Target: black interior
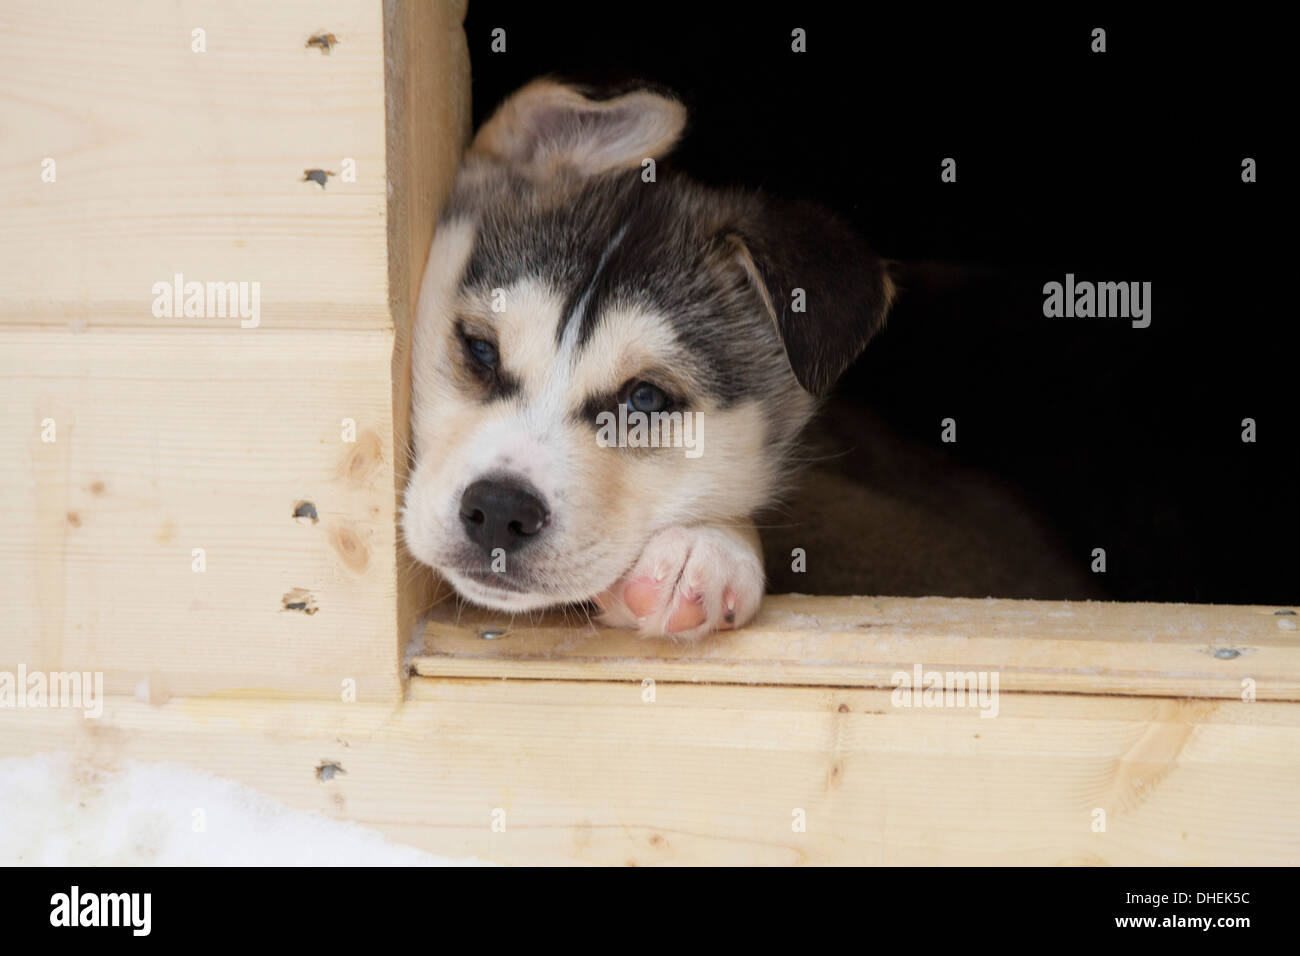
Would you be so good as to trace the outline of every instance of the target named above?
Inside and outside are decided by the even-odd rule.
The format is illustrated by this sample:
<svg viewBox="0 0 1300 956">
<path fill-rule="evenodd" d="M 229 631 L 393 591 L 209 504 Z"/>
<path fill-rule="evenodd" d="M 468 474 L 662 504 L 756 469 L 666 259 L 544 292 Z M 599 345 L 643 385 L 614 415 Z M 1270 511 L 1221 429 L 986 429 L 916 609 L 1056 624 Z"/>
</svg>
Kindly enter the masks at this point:
<svg viewBox="0 0 1300 956">
<path fill-rule="evenodd" d="M 598 85 L 641 79 L 675 89 L 691 108 L 691 126 L 672 162 L 708 183 L 753 185 L 785 197 L 817 200 L 845 214 L 881 254 L 900 262 L 905 289 L 886 328 L 840 382 L 837 403 L 872 409 L 899 435 L 933 447 L 936 456 L 988 471 L 1043 514 L 1085 569 L 1092 547 L 1107 548 L 1108 572 L 1097 579 L 1105 595 L 1124 600 L 1272 603 L 1296 598 L 1295 307 L 1285 296 L 1292 239 L 1280 193 L 1291 172 L 1276 143 L 1295 108 L 1282 100 L 1282 29 L 1254 10 L 1169 21 L 1107 11 L 951 14 L 912 4 L 905 14 L 874 5 L 704 5 L 576 5 L 471 3 L 468 19 L 476 126 L 510 92 L 541 73 Z M 1151 327 L 1137 330 L 1123 319 L 1045 319 L 1042 286 L 1070 273 L 1082 280 L 1153 282 Z M 940 420 L 958 421 L 957 443 L 940 443 Z M 940 161 L 957 159 L 957 183 L 940 182 Z M 1242 183 L 1242 158 L 1257 160 L 1259 182 Z M 790 52 L 794 27 L 807 30 L 808 53 Z M 1091 53 L 1092 28 L 1106 28 L 1107 53 Z M 507 52 L 491 53 L 491 30 L 506 29 Z M 1257 442 L 1241 441 L 1243 418 L 1257 421 Z"/>
</svg>

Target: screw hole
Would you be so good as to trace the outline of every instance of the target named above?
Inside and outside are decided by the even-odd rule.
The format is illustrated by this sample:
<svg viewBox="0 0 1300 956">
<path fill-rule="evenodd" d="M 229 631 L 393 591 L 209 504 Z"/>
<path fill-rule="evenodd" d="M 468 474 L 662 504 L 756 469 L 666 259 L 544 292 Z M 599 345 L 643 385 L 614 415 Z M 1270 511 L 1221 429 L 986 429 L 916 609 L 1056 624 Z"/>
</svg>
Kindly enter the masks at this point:
<svg viewBox="0 0 1300 956">
<path fill-rule="evenodd" d="M 307 40 L 306 45 L 307 48 L 315 47 L 320 49 L 322 53 L 328 55 L 331 51 L 333 46 L 338 44 L 338 39 L 334 34 L 326 32 L 323 32 L 314 34 Z"/>
</svg>

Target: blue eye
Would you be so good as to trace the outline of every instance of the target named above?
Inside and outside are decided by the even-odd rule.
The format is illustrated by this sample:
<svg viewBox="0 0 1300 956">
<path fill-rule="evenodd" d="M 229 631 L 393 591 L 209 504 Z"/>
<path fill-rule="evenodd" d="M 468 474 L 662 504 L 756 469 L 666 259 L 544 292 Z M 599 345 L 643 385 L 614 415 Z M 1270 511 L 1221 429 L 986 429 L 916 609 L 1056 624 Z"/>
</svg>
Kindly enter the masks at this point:
<svg viewBox="0 0 1300 956">
<path fill-rule="evenodd" d="M 467 347 L 474 359 L 487 368 L 492 369 L 497 367 L 499 360 L 498 352 L 495 345 L 485 340 L 476 338 L 466 338 Z"/>
<path fill-rule="evenodd" d="M 651 383 L 642 381 L 634 386 L 628 396 L 627 403 L 630 409 L 648 414 L 665 410 L 669 400 L 663 391 Z"/>
</svg>

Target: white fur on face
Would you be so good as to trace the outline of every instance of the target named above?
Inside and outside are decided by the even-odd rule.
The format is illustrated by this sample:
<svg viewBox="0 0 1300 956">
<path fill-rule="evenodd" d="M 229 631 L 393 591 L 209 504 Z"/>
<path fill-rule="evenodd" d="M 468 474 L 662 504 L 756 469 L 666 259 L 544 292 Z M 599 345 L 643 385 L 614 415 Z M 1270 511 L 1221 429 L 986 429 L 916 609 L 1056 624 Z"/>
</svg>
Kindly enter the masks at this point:
<svg viewBox="0 0 1300 956">
<path fill-rule="evenodd" d="M 692 405 L 704 415 L 706 440 L 701 457 L 688 459 L 681 448 L 631 449 L 600 447 L 594 426 L 578 414 L 590 397 L 611 393 L 642 370 L 654 367 L 685 368 L 683 350 L 668 322 L 648 311 L 620 310 L 603 314 L 584 347 L 577 346 L 578 319 L 569 322 L 564 339 L 556 344 L 565 296 L 528 279 L 504 290 L 505 310 L 493 313 L 490 301 L 468 301 L 456 285 L 474 245 L 475 225 L 464 218 L 439 225 L 421 289 L 413 353 L 413 430 L 417 457 L 405 495 L 403 529 L 411 554 L 440 571 L 468 599 L 502 610 L 519 611 L 591 599 L 632 566 L 655 531 L 674 525 L 735 518 L 763 504 L 775 480 L 763 452 L 765 417 L 757 401 L 727 407 Z M 550 510 L 550 522 L 537 539 L 506 558 L 506 572 L 486 578 L 501 582 L 494 587 L 469 577 L 490 570 L 490 559 L 467 537 L 459 515 L 461 495 L 471 483 L 488 476 L 513 476 L 534 487 Z M 517 397 L 489 401 L 465 386 L 453 327 L 457 315 L 471 314 L 495 329 L 502 368 L 520 383 Z"/>
</svg>

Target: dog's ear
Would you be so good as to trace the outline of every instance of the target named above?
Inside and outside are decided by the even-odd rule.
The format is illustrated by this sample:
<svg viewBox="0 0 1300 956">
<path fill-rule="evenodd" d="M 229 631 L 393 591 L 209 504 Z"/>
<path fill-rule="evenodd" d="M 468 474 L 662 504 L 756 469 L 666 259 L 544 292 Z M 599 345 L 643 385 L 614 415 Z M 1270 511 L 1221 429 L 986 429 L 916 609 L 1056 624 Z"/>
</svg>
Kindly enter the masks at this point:
<svg viewBox="0 0 1300 956">
<path fill-rule="evenodd" d="M 879 258 L 851 228 L 827 211 L 808 203 L 781 203 L 763 199 L 723 232 L 738 262 L 776 325 L 798 383 L 811 393 L 822 398 L 882 326 L 896 292 L 887 261 Z"/>
<path fill-rule="evenodd" d="M 618 168 L 640 166 L 646 158 L 658 158 L 669 152 L 681 134 L 686 122 L 686 107 L 669 96 L 642 89 L 608 99 L 591 99 L 574 87 L 547 78 L 532 82 L 509 97 L 480 129 L 470 147 L 470 154 L 492 157 L 534 177 L 552 175 L 567 167 L 583 175 L 593 175 Z"/>
</svg>

